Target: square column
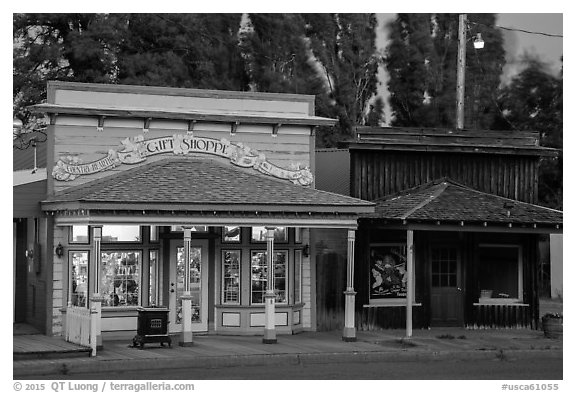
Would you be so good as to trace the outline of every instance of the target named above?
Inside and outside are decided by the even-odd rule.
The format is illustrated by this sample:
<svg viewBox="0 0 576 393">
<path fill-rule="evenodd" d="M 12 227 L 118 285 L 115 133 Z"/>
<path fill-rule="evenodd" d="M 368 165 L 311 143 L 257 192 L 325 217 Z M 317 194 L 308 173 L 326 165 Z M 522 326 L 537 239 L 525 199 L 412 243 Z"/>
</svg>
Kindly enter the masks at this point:
<svg viewBox="0 0 576 393">
<path fill-rule="evenodd" d="M 355 234 L 355 230 L 348 230 L 347 271 L 347 287 L 344 293 L 345 297 L 345 317 L 342 340 L 349 342 L 356 341 L 355 316 L 355 297 L 356 293 L 354 290 L 354 256 Z"/>
<path fill-rule="evenodd" d="M 93 348 L 92 356 L 95 356 L 96 350 L 100 350 L 103 348 L 103 344 L 101 332 L 101 310 L 104 299 L 100 292 L 101 276 L 101 252 L 102 226 L 94 226 L 92 229 L 92 245 L 91 259 L 92 271 L 92 294 L 90 297 L 90 305 L 91 313 L 95 314 L 91 320 L 91 337 L 95 338 L 96 344 Z"/>
<path fill-rule="evenodd" d="M 412 306 L 414 301 L 413 297 L 414 289 L 413 285 L 414 281 L 414 258 L 413 235 L 413 230 L 407 230 L 407 264 L 406 269 L 408 278 L 407 281 L 406 311 L 406 338 L 412 338 Z"/>
<path fill-rule="evenodd" d="M 264 296 L 265 302 L 265 323 L 263 343 L 268 344 L 272 344 L 277 343 L 275 324 L 275 308 L 274 277 L 274 227 L 267 227 L 266 241 L 267 247 L 267 279 L 266 292 Z"/>
<path fill-rule="evenodd" d="M 182 330 L 179 345 L 182 346 L 193 346 L 192 320 L 192 298 L 190 288 L 190 269 L 191 261 L 190 257 L 191 241 L 191 227 L 184 227 L 184 260 L 185 264 L 184 281 L 184 292 L 181 297 L 182 305 Z"/>
</svg>

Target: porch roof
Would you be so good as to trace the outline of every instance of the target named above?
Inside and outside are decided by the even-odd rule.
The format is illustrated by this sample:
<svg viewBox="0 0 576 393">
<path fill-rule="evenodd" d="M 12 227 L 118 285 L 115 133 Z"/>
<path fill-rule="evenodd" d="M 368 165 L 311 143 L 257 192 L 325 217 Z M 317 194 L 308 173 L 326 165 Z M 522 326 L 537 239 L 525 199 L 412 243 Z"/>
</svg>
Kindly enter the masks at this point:
<svg viewBox="0 0 576 393">
<path fill-rule="evenodd" d="M 556 210 L 478 191 L 447 178 L 443 178 L 399 193 L 375 200 L 376 205 L 374 213 L 364 214 L 362 218 L 380 219 L 408 224 L 456 225 L 460 227 L 471 224 L 485 227 L 494 225 L 512 228 L 517 227 L 530 228 L 534 229 L 544 227 L 561 229 L 563 220 L 563 212 Z"/>
<path fill-rule="evenodd" d="M 355 227 L 358 214 L 374 212 L 374 203 L 332 193 L 298 186 L 286 181 L 249 173 L 213 159 L 185 158 L 171 158 L 156 161 L 84 184 L 72 187 L 43 201 L 41 209 L 57 216 L 57 222 L 62 225 L 74 223 L 125 222 L 212 224 L 225 223 L 327 226 L 331 223 L 336 226 Z"/>
</svg>

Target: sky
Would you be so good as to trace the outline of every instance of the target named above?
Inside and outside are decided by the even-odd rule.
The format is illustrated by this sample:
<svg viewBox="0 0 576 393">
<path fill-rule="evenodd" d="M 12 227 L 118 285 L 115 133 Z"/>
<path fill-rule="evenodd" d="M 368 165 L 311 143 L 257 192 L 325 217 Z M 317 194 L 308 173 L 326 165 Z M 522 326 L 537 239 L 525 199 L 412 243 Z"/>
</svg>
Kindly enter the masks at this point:
<svg viewBox="0 0 576 393">
<path fill-rule="evenodd" d="M 521 57 L 525 54 L 535 55 L 550 66 L 550 71 L 557 75 L 560 71 L 562 64 L 560 59 L 563 55 L 563 38 L 546 36 L 539 34 L 534 34 L 502 29 L 504 40 L 504 47 L 506 51 L 506 65 L 503 70 L 502 81 L 506 83 L 521 70 Z M 563 35 L 563 13 L 499 13 L 497 17 L 496 25 L 502 27 L 523 30 L 540 33 Z M 379 24 L 377 30 L 377 47 L 384 51 L 387 44 L 387 32 L 385 26 L 388 22 L 394 19 L 397 14 L 393 13 L 378 13 L 377 18 Z M 389 96 L 386 86 L 388 77 L 383 67 L 380 67 L 379 72 L 380 84 L 378 92 L 385 99 L 386 105 L 385 110 L 386 126 L 390 119 L 390 109 L 387 101 Z M 489 46 L 489 41 L 484 44 Z"/>
</svg>

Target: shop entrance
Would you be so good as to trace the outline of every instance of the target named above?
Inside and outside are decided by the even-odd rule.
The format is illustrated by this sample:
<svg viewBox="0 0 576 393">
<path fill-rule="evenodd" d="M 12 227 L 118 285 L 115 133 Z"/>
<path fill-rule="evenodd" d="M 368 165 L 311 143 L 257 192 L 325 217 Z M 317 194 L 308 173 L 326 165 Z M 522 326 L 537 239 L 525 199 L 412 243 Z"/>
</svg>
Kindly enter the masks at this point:
<svg viewBox="0 0 576 393">
<path fill-rule="evenodd" d="M 208 240 L 192 240 L 190 250 L 190 289 L 192 297 L 192 326 L 194 332 L 204 332 L 208 330 Z M 185 265 L 184 249 L 183 240 L 170 240 L 170 247 L 169 306 L 170 309 L 169 322 L 169 329 L 170 333 L 177 333 L 182 331 L 182 302 L 181 297 L 184 293 Z"/>
<path fill-rule="evenodd" d="M 431 252 L 431 325 L 436 326 L 463 326 L 463 307 L 462 292 L 461 264 L 457 247 L 443 246 L 433 246 Z"/>
</svg>

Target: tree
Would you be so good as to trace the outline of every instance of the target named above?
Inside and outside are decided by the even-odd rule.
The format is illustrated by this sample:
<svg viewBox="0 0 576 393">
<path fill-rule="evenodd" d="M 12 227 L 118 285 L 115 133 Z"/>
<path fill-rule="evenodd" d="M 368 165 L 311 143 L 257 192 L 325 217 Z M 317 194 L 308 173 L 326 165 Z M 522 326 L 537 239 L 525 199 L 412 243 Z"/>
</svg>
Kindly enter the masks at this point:
<svg viewBox="0 0 576 393">
<path fill-rule="evenodd" d="M 398 14 L 397 18 L 388 25 L 390 33 L 390 42 L 386 50 L 385 65 L 390 76 L 388 87 L 391 95 L 390 102 L 394 117 L 392 124 L 396 126 L 440 127 L 454 127 L 456 120 L 456 85 L 458 38 L 458 14 Z M 494 14 L 467 14 L 467 36 L 471 37 L 476 32 L 481 32 L 486 44 L 484 50 L 474 50 L 471 39 L 467 41 L 466 56 L 465 101 L 465 128 L 487 128 L 492 124 L 494 115 L 497 111 L 494 102 L 494 93 L 498 87 L 504 61 L 503 39 L 500 31 L 494 28 L 495 18 Z"/>
<path fill-rule="evenodd" d="M 563 149 L 563 86 L 562 75 L 556 76 L 550 73 L 546 65 L 534 56 L 527 56 L 523 59 L 526 67 L 505 86 L 499 91 L 498 103 L 502 110 L 501 115 L 495 119 L 494 127 L 500 129 L 533 130 L 539 131 L 541 146 Z M 555 158 L 546 158 L 541 161 L 539 169 L 539 203 L 551 207 L 561 210 L 563 205 L 563 183 L 562 156 Z"/>
<path fill-rule="evenodd" d="M 339 122 L 333 133 L 328 134 L 322 132 L 318 132 L 318 144 L 322 146 L 332 146 L 339 140 L 346 139 L 352 136 L 354 126 L 364 124 L 368 102 L 376 93 L 378 81 L 377 76 L 378 66 L 381 60 L 377 53 L 375 45 L 377 20 L 374 14 L 305 14 L 306 32 L 312 52 L 325 79 L 328 88 L 330 101 L 326 107 L 321 107 L 319 113 L 326 116 L 339 118 Z"/>
</svg>

